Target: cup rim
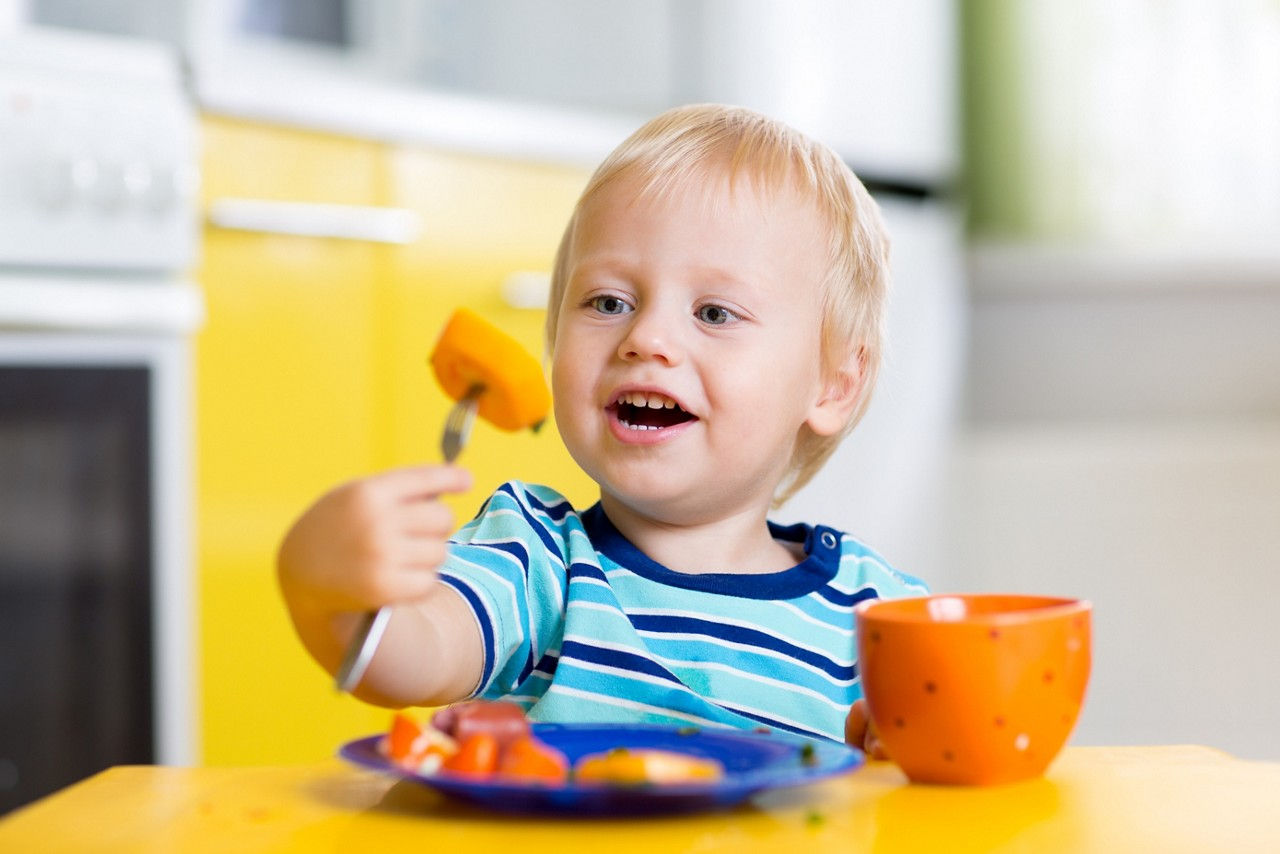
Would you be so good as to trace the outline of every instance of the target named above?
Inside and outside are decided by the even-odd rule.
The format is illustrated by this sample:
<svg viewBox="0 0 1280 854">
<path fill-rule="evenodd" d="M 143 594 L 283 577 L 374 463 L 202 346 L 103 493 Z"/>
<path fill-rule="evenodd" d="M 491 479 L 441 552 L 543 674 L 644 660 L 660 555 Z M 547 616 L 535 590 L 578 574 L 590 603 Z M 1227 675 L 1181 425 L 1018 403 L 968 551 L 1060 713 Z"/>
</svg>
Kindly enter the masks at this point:
<svg viewBox="0 0 1280 854">
<path fill-rule="evenodd" d="M 1023 622 L 1032 614 L 1037 618 L 1053 618 L 1092 611 L 1092 601 L 1083 598 L 1014 593 L 940 593 L 921 596 L 866 600 L 855 607 L 855 613 L 858 618 L 905 624 L 953 625 L 960 624 L 990 624 Z M 1025 606 L 984 613 L 969 613 L 955 620 L 939 619 L 925 612 L 905 612 L 899 609 L 901 604 L 944 599 L 959 599 L 967 602 L 987 599 L 1024 600 Z"/>
</svg>

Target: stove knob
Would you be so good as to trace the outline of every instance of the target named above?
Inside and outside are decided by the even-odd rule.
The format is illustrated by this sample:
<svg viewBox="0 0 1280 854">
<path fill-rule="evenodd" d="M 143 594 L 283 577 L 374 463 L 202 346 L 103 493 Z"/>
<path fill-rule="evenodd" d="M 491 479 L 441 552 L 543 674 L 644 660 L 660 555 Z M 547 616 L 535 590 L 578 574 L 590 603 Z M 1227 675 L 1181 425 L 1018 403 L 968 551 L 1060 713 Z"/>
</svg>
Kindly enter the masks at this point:
<svg viewBox="0 0 1280 854">
<path fill-rule="evenodd" d="M 157 215 L 164 214 L 172 208 L 178 200 L 178 187 L 177 180 L 174 170 L 170 167 L 158 167 L 149 170 L 149 180 L 147 188 L 141 198 L 144 204 L 149 211 Z"/>
<path fill-rule="evenodd" d="M 194 198 L 198 190 L 199 182 L 199 173 L 195 168 L 185 165 L 155 166 L 151 171 L 151 181 L 145 197 L 145 204 L 156 216 L 172 212 L 175 208 L 187 206 Z"/>
<path fill-rule="evenodd" d="M 68 159 L 72 193 L 73 197 L 84 198 L 92 197 L 99 181 L 100 169 L 98 162 L 89 156 L 83 155 L 71 155 Z"/>
<path fill-rule="evenodd" d="M 105 162 L 97 167 L 97 172 L 92 185 L 86 188 L 90 199 L 97 208 L 105 212 L 111 212 L 120 208 L 126 198 L 127 190 L 125 171 L 118 163 Z"/>
<path fill-rule="evenodd" d="M 125 165 L 122 172 L 123 189 L 129 201 L 147 203 L 153 182 L 152 168 L 145 161 L 135 160 Z"/>
<path fill-rule="evenodd" d="M 29 174 L 30 194 L 37 205 L 51 211 L 61 210 L 68 207 L 76 193 L 76 159 L 71 153 L 55 151 L 43 156 L 36 160 Z"/>
</svg>

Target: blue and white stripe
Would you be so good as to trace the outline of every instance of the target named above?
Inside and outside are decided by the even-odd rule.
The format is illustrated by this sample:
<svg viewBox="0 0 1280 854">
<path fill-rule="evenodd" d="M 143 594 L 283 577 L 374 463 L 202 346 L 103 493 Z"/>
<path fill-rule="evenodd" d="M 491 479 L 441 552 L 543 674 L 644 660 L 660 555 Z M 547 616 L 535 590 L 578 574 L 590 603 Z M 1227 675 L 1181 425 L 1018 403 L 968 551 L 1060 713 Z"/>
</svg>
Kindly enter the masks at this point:
<svg viewBox="0 0 1280 854">
<path fill-rule="evenodd" d="M 841 740 L 846 710 L 861 694 L 853 616 L 853 605 L 868 598 L 920 595 L 928 591 L 920 581 L 892 570 L 877 554 L 853 538 L 822 527 L 771 526 L 775 537 L 805 544 L 807 558 L 783 573 L 684 575 L 655 564 L 624 540 L 597 505 L 579 514 L 553 489 L 512 481 L 498 488 L 479 515 L 459 531 L 440 577 L 462 594 L 476 613 L 485 647 L 485 665 L 477 697 L 511 699 L 526 707 L 531 718 L 544 721 L 643 722 L 771 728 Z"/>
</svg>

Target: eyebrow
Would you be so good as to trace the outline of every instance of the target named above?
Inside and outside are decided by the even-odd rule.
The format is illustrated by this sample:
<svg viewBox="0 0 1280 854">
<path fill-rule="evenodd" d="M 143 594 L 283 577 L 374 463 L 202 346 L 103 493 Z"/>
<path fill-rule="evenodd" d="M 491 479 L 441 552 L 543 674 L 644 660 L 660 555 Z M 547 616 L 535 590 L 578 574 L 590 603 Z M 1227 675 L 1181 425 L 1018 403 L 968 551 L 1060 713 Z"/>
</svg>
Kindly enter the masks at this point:
<svg viewBox="0 0 1280 854">
<path fill-rule="evenodd" d="M 630 277 L 633 265 L 626 259 L 616 255 L 605 254 L 586 257 L 577 261 L 573 265 L 570 278 L 574 278 L 582 272 L 590 273 L 601 272 Z M 701 283 L 719 284 L 754 289 L 752 281 L 720 266 L 710 264 L 691 267 L 686 272 L 688 277 Z"/>
<path fill-rule="evenodd" d="M 615 254 L 594 254 L 575 260 L 571 268 L 575 271 L 582 269 L 592 270 L 601 269 L 610 271 L 625 270 L 629 269 L 631 265 L 623 258 Z"/>
</svg>

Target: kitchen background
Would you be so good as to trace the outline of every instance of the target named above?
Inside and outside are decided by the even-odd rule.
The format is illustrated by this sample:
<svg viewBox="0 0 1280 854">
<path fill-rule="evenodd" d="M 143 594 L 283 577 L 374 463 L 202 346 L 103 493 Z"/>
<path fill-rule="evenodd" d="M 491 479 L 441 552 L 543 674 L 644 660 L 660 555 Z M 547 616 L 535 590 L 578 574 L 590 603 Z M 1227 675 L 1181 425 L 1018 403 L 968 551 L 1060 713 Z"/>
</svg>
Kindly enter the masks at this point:
<svg viewBox="0 0 1280 854">
<path fill-rule="evenodd" d="M 149 605 L 140 639 L 114 660 L 80 628 L 84 610 L 54 609 L 61 659 L 13 617 L 0 630 L 0 810 L 96 769 L 69 763 L 62 779 L 38 774 L 73 730 L 91 731 L 122 688 L 114 679 L 57 678 L 61 667 L 142 673 L 141 735 L 108 730 L 95 741 L 144 743 L 88 762 L 277 763 L 327 756 L 345 739 L 384 727 L 387 713 L 337 695 L 294 638 L 274 586 L 273 553 L 286 526 L 322 489 L 361 473 L 433 457 L 447 405 L 423 362 L 446 315 L 460 303 L 482 310 L 540 353 L 541 295 L 561 226 L 592 165 L 648 115 L 674 103 L 718 99 L 767 110 L 832 143 L 876 193 L 894 233 L 896 283 L 888 364 L 870 414 L 824 473 L 777 515 L 846 527 L 940 590 L 1010 590 L 1084 596 L 1096 603 L 1094 679 L 1075 743 L 1207 743 L 1250 758 L 1278 759 L 1280 633 L 1274 627 L 1280 528 L 1280 9 L 1272 0 L 1081 0 L 1075 3 L 796 0 L 384 0 L 367 4 L 337 0 L 0 0 L 0 372 L 49 363 L 150 369 L 152 451 L 141 501 L 144 574 L 128 582 Z M 88 542 L 68 576 L 94 572 L 94 538 L 72 534 L 99 521 L 89 500 L 40 540 L 32 514 L 50 487 L 31 460 L 55 458 L 51 471 L 73 470 L 98 452 L 79 442 L 32 444 L 50 422 L 42 391 L 24 381 L 0 388 L 0 588 L 16 614 L 44 562 L 71 540 Z M 512 476 L 555 484 L 582 503 L 593 497 L 552 431 L 511 437 L 481 425 L 466 458 L 478 487 L 455 507 L 464 518 L 495 483 Z M 145 241 L 133 207 L 177 230 Z"/>
</svg>

